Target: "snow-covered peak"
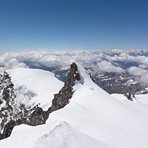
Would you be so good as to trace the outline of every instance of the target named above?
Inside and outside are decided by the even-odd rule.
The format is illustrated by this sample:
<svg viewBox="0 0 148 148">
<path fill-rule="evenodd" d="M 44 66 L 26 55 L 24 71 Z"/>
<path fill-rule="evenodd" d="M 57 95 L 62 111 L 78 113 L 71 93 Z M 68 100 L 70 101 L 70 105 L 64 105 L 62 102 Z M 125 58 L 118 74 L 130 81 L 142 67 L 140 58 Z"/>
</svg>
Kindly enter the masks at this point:
<svg viewBox="0 0 148 148">
<path fill-rule="evenodd" d="M 44 148 L 48 147 L 57 148 L 88 148 L 92 147 L 97 148 L 101 147 L 102 148 L 148 148 L 148 118 L 147 120 L 148 113 L 148 109 L 147 103 L 139 102 L 138 99 L 133 101 L 128 101 L 124 96 L 118 95 L 115 98 L 103 90 L 93 82 L 82 66 L 78 63 L 76 63 L 78 69 L 77 69 L 81 79 L 79 81 L 79 76 L 74 85 L 72 85 L 73 91 L 72 96 L 67 105 L 60 109 L 51 113 L 45 125 L 34 127 L 23 125 L 16 127 L 15 128 L 10 137 L 4 140 L 0 141 L 0 147 L 7 148 L 12 147 L 16 147 L 16 143 L 19 148 Z M 49 77 L 53 80 L 52 83 L 55 84 L 56 80 L 51 76 L 44 76 L 47 74 L 41 72 L 37 77 L 36 74 L 38 70 L 33 74 L 31 79 L 26 78 L 27 71 L 25 70 L 23 75 L 21 79 L 17 82 L 17 75 L 19 80 L 20 79 L 22 70 L 20 70 L 17 74 L 10 72 L 14 83 L 23 85 L 24 81 L 26 87 L 29 88 L 38 94 L 41 94 L 43 88 L 49 91 L 45 91 L 46 95 L 50 92 L 50 88 L 44 88 L 49 86 L 43 84 L 46 80 L 51 85 Z M 33 78 L 34 74 L 38 79 L 37 83 Z M 43 85 L 39 85 L 37 90 L 36 85 L 41 83 Z M 37 100 L 41 102 L 45 99 L 44 98 Z M 75 76 L 78 76 L 77 73 L 74 72 Z M 144 98 L 143 102 L 147 101 Z M 66 83 L 72 83 L 70 81 Z M 63 91 L 60 93 L 63 94 Z"/>
<path fill-rule="evenodd" d="M 51 121 L 65 121 L 80 131 L 90 136 L 108 144 L 114 147 L 126 148 L 134 147 L 138 147 L 136 148 L 142 147 L 146 148 L 145 144 L 148 145 L 146 141 L 148 134 L 144 132 L 148 130 L 146 124 L 148 124 L 148 120 L 144 120 L 147 118 L 147 113 L 139 112 L 139 109 L 134 109 L 134 105 L 130 101 L 131 106 L 126 105 L 118 99 L 116 99 L 103 90 L 98 86 L 94 83 L 85 71 L 83 67 L 77 63 L 79 73 L 81 78 L 83 79 L 83 83 L 77 83 L 74 87 L 75 91 L 71 99 L 69 104 L 62 109 L 51 113 L 50 117 L 47 122 L 48 124 Z M 143 139 L 145 142 L 141 144 L 139 139 Z M 132 134 L 134 130 L 134 135 Z M 139 136 L 140 133 L 140 138 Z"/>
<path fill-rule="evenodd" d="M 53 73 L 46 71 L 38 69 L 21 68 L 17 68 L 13 69 L 7 70 L 11 78 L 15 88 L 17 92 L 18 99 L 20 99 L 25 100 L 22 98 L 29 97 L 31 102 L 36 104 L 40 104 L 41 107 L 45 110 L 47 110 L 50 105 L 51 107 L 51 104 L 54 94 L 58 92 L 61 88 L 63 86 L 63 82 L 62 82 L 55 77 Z"/>
<path fill-rule="evenodd" d="M 86 71 L 82 66 L 82 65 L 77 62 L 76 61 L 77 68 L 78 66 L 78 71 L 81 77 L 81 78 L 85 79 L 88 78 L 89 80 L 90 76 L 86 73 Z"/>
</svg>

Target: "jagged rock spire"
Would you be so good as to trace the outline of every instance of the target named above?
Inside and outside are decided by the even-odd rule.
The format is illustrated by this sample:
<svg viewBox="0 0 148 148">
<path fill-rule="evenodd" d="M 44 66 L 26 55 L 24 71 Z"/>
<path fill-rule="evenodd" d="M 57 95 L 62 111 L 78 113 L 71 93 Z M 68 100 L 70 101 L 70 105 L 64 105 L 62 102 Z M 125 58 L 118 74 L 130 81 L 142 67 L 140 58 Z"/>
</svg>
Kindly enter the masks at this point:
<svg viewBox="0 0 148 148">
<path fill-rule="evenodd" d="M 78 71 L 78 67 L 77 67 L 76 63 L 72 63 L 70 67 L 70 69 L 68 74 L 67 79 L 64 85 L 60 91 L 58 91 L 60 92 L 54 95 L 54 99 L 52 101 L 52 105 L 49 109 L 48 111 L 51 112 L 59 109 L 64 107 L 65 105 L 69 103 L 69 99 L 70 100 L 72 96 L 74 91 L 73 92 L 73 87 L 75 84 L 75 82 L 80 80 L 80 76 Z"/>
<path fill-rule="evenodd" d="M 60 93 L 55 94 L 53 100 L 52 99 L 52 104 L 47 111 L 43 111 L 43 110 L 41 107 L 37 107 L 34 111 L 28 118 L 29 122 L 27 124 L 33 125 L 33 126 L 41 124 L 44 124 L 48 118 L 49 114 L 54 111 L 62 108 L 68 104 L 70 99 L 71 99 L 72 96 L 74 91 L 73 92 L 73 87 L 75 84 L 75 82 L 80 80 L 80 76 L 78 71 L 78 67 L 77 67 L 76 63 L 72 63 L 70 67 L 70 69 L 67 76 L 67 79 L 64 85 L 60 91 L 58 92 Z"/>
</svg>

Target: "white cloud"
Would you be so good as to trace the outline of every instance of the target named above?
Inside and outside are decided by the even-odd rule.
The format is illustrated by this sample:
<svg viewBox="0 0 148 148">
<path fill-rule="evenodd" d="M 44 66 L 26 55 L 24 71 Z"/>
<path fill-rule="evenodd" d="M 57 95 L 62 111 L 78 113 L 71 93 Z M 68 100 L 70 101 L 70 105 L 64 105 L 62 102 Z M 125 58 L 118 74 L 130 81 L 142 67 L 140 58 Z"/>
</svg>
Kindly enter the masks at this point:
<svg viewBox="0 0 148 148">
<path fill-rule="evenodd" d="M 141 76 L 140 81 L 146 84 L 148 84 L 148 71 L 146 72 Z"/>
<path fill-rule="evenodd" d="M 144 69 L 141 67 L 130 67 L 128 70 L 129 73 L 133 75 L 138 76 L 139 81 L 146 84 L 148 83 L 148 70 Z"/>
<path fill-rule="evenodd" d="M 119 53 L 119 55 L 115 55 L 113 56 L 107 55 L 106 58 L 111 61 L 120 61 L 125 62 L 123 61 L 128 62 L 129 61 L 133 62 L 137 62 L 141 64 L 147 65 L 148 67 L 148 57 L 146 56 L 141 56 L 137 55 L 139 56 L 135 56 L 129 55 L 128 51 L 127 53 L 125 52 L 121 52 L 123 53 Z"/>
<path fill-rule="evenodd" d="M 96 69 L 98 70 L 96 71 L 107 72 L 111 72 L 122 73 L 126 71 L 120 67 L 115 66 L 109 62 L 107 61 L 103 61 L 99 63 L 98 62 Z"/>
<path fill-rule="evenodd" d="M 9 53 L 4 53 L 0 55 L 0 73 L 1 73 L 5 70 L 13 68 L 22 67 L 28 67 L 26 64 L 18 60 L 15 56 L 15 54 Z"/>
<path fill-rule="evenodd" d="M 140 79 L 142 82 L 147 75 L 148 63 L 148 57 L 142 55 L 142 57 L 140 54 L 136 56 L 132 54 L 128 51 L 118 51 L 118 50 L 113 52 L 111 51 L 83 50 L 61 50 L 57 51 L 53 50 L 41 50 L 39 51 L 31 51 L 11 52 L 4 52 L 0 54 L 0 71 L 7 69 L 18 67 L 27 67 L 28 63 L 32 63 L 36 65 L 42 65 L 47 67 L 62 66 L 69 66 L 72 62 L 77 61 L 81 64 L 86 68 L 91 68 L 93 71 L 98 72 L 111 72 L 122 73 L 126 71 L 130 73 L 131 75 L 140 77 Z M 115 61 L 119 61 L 126 62 L 130 61 L 131 62 L 135 62 L 139 63 L 139 67 L 131 67 L 128 69 L 124 69 L 119 65 L 117 66 L 112 63 Z"/>
<path fill-rule="evenodd" d="M 128 68 L 128 70 L 127 71 L 131 74 L 137 76 L 141 76 L 147 72 L 148 72 L 147 70 L 140 68 L 142 67 L 136 67 L 135 66 Z"/>
</svg>

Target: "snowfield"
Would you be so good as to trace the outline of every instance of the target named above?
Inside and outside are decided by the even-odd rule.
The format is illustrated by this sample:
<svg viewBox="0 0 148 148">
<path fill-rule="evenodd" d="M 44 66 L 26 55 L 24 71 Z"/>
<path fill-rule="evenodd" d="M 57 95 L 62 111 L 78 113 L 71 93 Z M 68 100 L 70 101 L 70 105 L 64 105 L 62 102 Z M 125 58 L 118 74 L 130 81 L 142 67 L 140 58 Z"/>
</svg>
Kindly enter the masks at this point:
<svg viewBox="0 0 148 148">
<path fill-rule="evenodd" d="M 57 92 L 62 88 L 64 84 L 59 80 L 55 77 L 53 73 L 38 69 L 20 68 L 14 68 L 16 69 L 7 70 L 7 71 L 11 77 L 13 84 L 15 84 L 15 88 L 18 92 L 19 95 L 21 90 L 22 93 L 21 94 L 25 92 L 24 97 L 25 95 L 30 96 L 31 100 L 30 100 L 31 102 L 36 104 L 40 103 L 40 106 L 45 110 L 47 110 L 50 105 L 51 107 L 51 103 L 55 93 L 59 93 Z M 32 95 L 33 93 L 33 97 L 31 97 Z M 21 96 L 18 97 L 22 98 Z"/>
<path fill-rule="evenodd" d="M 82 133 L 79 131 L 70 126 L 68 123 L 64 122 L 50 122 L 50 124 L 47 124 L 34 127 L 29 126 L 25 125 L 21 125 L 17 127 L 15 127 L 12 133 L 11 137 L 8 138 L 0 141 L 0 146 L 4 148 L 83 148 L 87 147 L 94 148 L 98 148 L 98 146 L 102 148 L 109 148 L 111 147 L 103 143 L 86 135 L 87 134 Z"/>
<path fill-rule="evenodd" d="M 124 96 L 120 94 L 116 94 L 110 95 L 95 84 L 86 73 L 82 66 L 77 63 L 80 75 L 81 75 L 81 81 L 77 81 L 74 87 L 75 91 L 71 99 L 69 104 L 63 108 L 50 114 L 48 119 L 45 125 L 33 127 L 26 125 L 21 125 L 14 128 L 11 136 L 6 139 L 0 141 L 0 147 L 3 148 L 147 148 L 148 146 L 148 95 L 139 95 L 132 101 L 127 100 Z M 31 100 L 32 104 L 33 102 L 40 103 L 43 108 L 46 109 L 50 106 L 54 94 L 58 92 L 64 83 L 56 79 L 52 73 L 41 70 L 30 69 L 24 68 L 18 68 L 16 69 L 7 70 L 12 78 L 12 81 L 15 85 L 16 89 L 22 86 L 34 94 Z"/>
</svg>

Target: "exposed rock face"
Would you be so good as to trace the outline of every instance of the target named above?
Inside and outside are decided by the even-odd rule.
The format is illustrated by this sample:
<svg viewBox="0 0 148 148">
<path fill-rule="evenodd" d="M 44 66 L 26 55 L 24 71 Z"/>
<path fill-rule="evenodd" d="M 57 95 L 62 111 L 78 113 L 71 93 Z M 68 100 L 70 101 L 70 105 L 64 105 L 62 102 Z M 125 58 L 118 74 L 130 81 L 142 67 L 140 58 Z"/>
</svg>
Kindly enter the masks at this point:
<svg viewBox="0 0 148 148">
<path fill-rule="evenodd" d="M 25 124 L 26 124 L 30 125 L 35 126 L 43 124 L 45 124 L 46 120 L 48 119 L 49 113 L 48 112 L 43 110 L 42 108 L 37 106 L 34 110 L 28 117 L 28 119 Z"/>
<path fill-rule="evenodd" d="M 70 70 L 67 77 L 68 77 L 63 87 L 59 92 L 60 93 L 55 94 L 53 99 L 52 102 L 52 106 L 46 111 L 45 111 L 40 107 L 37 105 L 33 107 L 26 107 L 25 104 L 16 104 L 16 95 L 15 95 L 13 85 L 9 76 L 5 71 L 4 74 L 0 76 L 0 139 L 3 139 L 9 136 L 16 125 L 25 124 L 31 125 L 34 126 L 42 124 L 44 124 L 48 118 L 49 114 L 54 111 L 62 108 L 68 104 L 74 92 L 73 87 L 75 84 L 75 82 L 80 80 L 80 76 L 78 72 L 78 68 L 76 64 L 77 63 L 72 63 L 70 67 Z"/>
<path fill-rule="evenodd" d="M 13 85 L 11 81 L 11 79 L 7 73 L 5 72 L 1 75 L 0 76 L 0 139 L 4 138 L 10 135 L 11 131 L 7 127 L 13 128 L 14 127 L 13 125 L 15 124 L 11 124 L 11 127 L 9 126 L 12 121 L 13 120 L 17 120 L 17 116 L 16 115 L 17 111 L 16 109 L 16 105 L 14 101 L 15 97 L 16 97 L 14 93 Z"/>
<path fill-rule="evenodd" d="M 62 88 L 59 92 L 60 93 L 55 94 L 53 99 L 52 102 L 52 106 L 46 111 L 42 111 L 44 110 L 40 107 L 36 107 L 32 114 L 29 115 L 27 124 L 35 126 L 37 125 L 44 124 L 48 118 L 49 114 L 54 111 L 62 108 L 68 104 L 74 92 L 73 89 L 74 84 L 75 86 L 75 82 L 80 80 L 80 76 L 78 72 L 78 68 L 76 64 L 77 63 L 72 63 L 70 67 L 70 69 L 67 76 L 67 79 L 63 87 Z"/>
<path fill-rule="evenodd" d="M 41 109 L 43 108 L 38 107 L 38 105 L 31 107 L 32 106 L 26 107 L 25 104 L 21 104 L 23 103 L 17 104 L 19 103 L 15 100 L 17 99 L 14 90 L 14 86 L 8 73 L 4 72 L 1 76 L 0 74 L 0 139 L 3 139 L 9 136 L 10 136 L 11 133 L 13 128 L 17 125 L 23 124 L 34 125 L 44 124 L 48 117 L 46 112 Z"/>
<path fill-rule="evenodd" d="M 135 99 L 135 94 L 132 94 L 132 96 L 130 92 L 123 95 L 126 97 L 127 97 L 128 100 L 133 101 L 134 97 Z"/>
<path fill-rule="evenodd" d="M 71 99 L 72 96 L 74 91 L 73 92 L 73 87 L 75 84 L 75 82 L 80 80 L 80 76 L 78 72 L 78 68 L 76 64 L 77 63 L 72 63 L 70 67 L 70 70 L 68 74 L 67 79 L 63 87 L 59 92 L 59 93 L 54 95 L 54 99 L 52 101 L 52 105 L 48 110 L 48 112 L 51 112 L 62 108 L 68 104 L 70 99 Z"/>
</svg>

